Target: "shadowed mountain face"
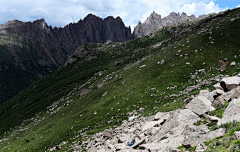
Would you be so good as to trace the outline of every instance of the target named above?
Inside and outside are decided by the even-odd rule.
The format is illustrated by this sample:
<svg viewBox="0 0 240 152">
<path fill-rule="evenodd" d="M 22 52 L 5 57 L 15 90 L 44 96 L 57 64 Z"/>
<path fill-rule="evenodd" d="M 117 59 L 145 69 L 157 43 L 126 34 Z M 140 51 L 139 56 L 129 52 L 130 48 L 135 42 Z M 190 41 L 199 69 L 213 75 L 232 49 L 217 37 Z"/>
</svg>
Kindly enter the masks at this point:
<svg viewBox="0 0 240 152">
<path fill-rule="evenodd" d="M 120 18 L 106 17 L 108 18 L 103 19 L 91 14 L 90 14 L 77 23 L 72 23 L 62 28 L 53 28 L 47 25 L 43 19 L 32 22 L 10 21 L 5 24 L 0 25 L 0 103 L 10 98 L 34 82 L 54 71 L 63 65 L 67 59 L 75 50 L 77 48 L 83 44 L 91 42 L 92 43 L 103 43 L 109 40 L 116 42 L 124 42 L 122 41 L 132 40 L 131 29 L 126 27 Z"/>
</svg>

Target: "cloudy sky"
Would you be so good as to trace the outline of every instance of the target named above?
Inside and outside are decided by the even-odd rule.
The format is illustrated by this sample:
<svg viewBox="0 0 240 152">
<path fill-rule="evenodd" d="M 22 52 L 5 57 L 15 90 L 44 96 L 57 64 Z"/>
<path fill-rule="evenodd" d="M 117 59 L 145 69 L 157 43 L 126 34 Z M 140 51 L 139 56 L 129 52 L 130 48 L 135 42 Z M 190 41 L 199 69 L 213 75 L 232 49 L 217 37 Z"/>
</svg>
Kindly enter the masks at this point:
<svg viewBox="0 0 240 152">
<path fill-rule="evenodd" d="M 115 17 L 120 16 L 123 20 L 126 26 L 130 26 L 133 27 L 137 25 L 138 21 L 142 22 L 154 11 L 164 17 L 168 15 L 172 12 L 178 12 L 180 13 L 185 12 L 189 15 L 193 14 L 197 16 L 214 12 L 218 12 L 223 10 L 235 8 L 240 6 L 240 0 L 39 0 L 35 1 L 31 0 L 0 0 L 0 24 L 3 24 L 10 20 L 20 20 L 25 22 L 28 21 L 35 21 L 33 20 L 44 18 L 48 25 L 62 27 L 72 22 L 76 22 L 84 18 L 87 14 L 91 13 L 103 18 L 109 16 L 113 16 Z"/>
</svg>

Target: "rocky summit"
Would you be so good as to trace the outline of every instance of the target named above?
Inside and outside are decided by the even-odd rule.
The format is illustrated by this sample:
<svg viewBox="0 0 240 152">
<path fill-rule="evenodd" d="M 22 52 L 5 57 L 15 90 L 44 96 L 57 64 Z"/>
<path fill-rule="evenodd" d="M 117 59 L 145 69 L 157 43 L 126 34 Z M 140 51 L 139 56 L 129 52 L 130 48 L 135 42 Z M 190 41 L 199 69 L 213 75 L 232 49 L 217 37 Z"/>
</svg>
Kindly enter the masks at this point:
<svg viewBox="0 0 240 152">
<path fill-rule="evenodd" d="M 160 29 L 169 26 L 178 25 L 176 24 L 182 23 L 195 21 L 203 18 L 207 16 L 203 15 L 198 18 L 197 18 L 193 15 L 189 16 L 185 13 L 184 12 L 181 14 L 173 12 L 171 13 L 166 17 L 162 18 L 161 15 L 158 14 L 153 11 L 149 17 L 142 23 L 139 21 L 138 25 L 134 28 L 133 34 L 135 38 L 140 38 L 150 34 L 151 33 L 155 32 Z"/>
</svg>

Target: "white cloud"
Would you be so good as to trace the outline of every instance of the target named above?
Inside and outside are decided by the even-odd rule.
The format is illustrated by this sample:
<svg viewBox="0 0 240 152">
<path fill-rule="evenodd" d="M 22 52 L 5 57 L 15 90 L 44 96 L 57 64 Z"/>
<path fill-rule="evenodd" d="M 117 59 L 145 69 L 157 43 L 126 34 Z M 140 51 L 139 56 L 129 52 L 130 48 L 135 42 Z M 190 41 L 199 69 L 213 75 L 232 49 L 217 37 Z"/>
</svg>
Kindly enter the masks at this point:
<svg viewBox="0 0 240 152">
<path fill-rule="evenodd" d="M 181 10 L 189 14 L 189 15 L 194 14 L 197 16 L 204 14 L 207 14 L 215 12 L 219 12 L 226 9 L 227 8 L 221 8 L 216 4 L 212 1 L 208 3 L 201 2 L 189 4 L 185 4 L 180 10 Z"/>
<path fill-rule="evenodd" d="M 49 25 L 56 26 L 64 26 L 72 22 L 76 22 L 84 18 L 87 14 L 92 13 L 103 18 L 109 16 L 113 16 L 115 17 L 120 16 L 123 20 L 126 26 L 131 26 L 132 28 L 138 24 L 138 20 L 142 22 L 154 11 L 164 17 L 168 15 L 172 12 L 178 12 L 180 13 L 185 12 L 189 15 L 194 14 L 197 16 L 202 14 L 206 14 L 214 12 L 218 12 L 225 9 L 221 8 L 216 4 L 215 5 L 214 0 L 148 0 L 39 0 L 41 1 L 23 0 L 19 1 L 13 0 L 1 0 L 0 13 L 0 25 L 8 21 L 16 19 L 23 21 L 33 21 L 40 18 L 44 18 Z"/>
<path fill-rule="evenodd" d="M 236 7 L 240 7 L 240 3 L 239 5 Z"/>
</svg>

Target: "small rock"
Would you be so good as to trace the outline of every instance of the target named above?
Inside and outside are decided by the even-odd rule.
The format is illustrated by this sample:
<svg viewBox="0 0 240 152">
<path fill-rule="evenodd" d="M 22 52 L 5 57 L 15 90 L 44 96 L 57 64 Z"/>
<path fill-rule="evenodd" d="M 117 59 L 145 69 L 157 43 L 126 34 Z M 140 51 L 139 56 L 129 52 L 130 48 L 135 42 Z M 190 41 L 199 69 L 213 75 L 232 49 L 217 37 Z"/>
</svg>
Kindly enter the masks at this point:
<svg viewBox="0 0 240 152">
<path fill-rule="evenodd" d="M 204 151 L 208 148 L 207 147 L 204 143 L 200 143 L 200 145 L 199 143 L 195 151 L 197 152 Z"/>
<path fill-rule="evenodd" d="M 107 95 L 107 92 L 106 92 L 101 96 L 103 97 Z"/>
<path fill-rule="evenodd" d="M 234 134 L 237 139 L 240 139 L 240 131 L 235 131 Z"/>
<path fill-rule="evenodd" d="M 231 62 L 230 67 L 231 65 L 231 67 L 236 65 L 236 62 Z"/>
<path fill-rule="evenodd" d="M 159 112 L 155 115 L 154 120 L 157 120 L 162 119 L 166 120 L 170 117 L 170 113 L 169 112 L 163 113 L 165 112 Z"/>
<path fill-rule="evenodd" d="M 127 119 L 130 121 L 132 121 L 138 117 L 134 115 L 132 116 L 131 116 Z"/>
<path fill-rule="evenodd" d="M 219 118 L 214 116 L 210 116 L 205 114 L 203 114 L 203 116 L 208 123 L 215 122 L 217 122 L 221 119 Z"/>
</svg>

